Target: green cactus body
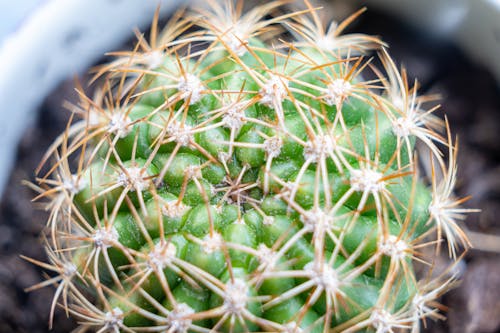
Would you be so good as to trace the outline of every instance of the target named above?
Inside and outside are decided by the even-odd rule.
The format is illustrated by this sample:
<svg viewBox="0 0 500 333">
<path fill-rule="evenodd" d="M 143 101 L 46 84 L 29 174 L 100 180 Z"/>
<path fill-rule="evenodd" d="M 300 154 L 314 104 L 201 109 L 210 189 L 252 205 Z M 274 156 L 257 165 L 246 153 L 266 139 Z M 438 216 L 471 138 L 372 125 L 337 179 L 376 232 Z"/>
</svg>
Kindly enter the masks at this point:
<svg viewBox="0 0 500 333">
<path fill-rule="evenodd" d="M 446 232 L 454 256 L 456 242 L 466 244 L 466 239 L 439 203 L 439 185 L 426 183 L 417 171 L 415 143 L 420 142 L 430 148 L 431 158 L 448 176 L 455 169 L 451 157 L 448 171 L 436 145 L 446 142 L 435 131 L 440 121 L 422 108 L 420 98 L 407 88 L 406 76 L 399 73 L 378 38 L 362 35 L 343 35 L 316 25 L 316 10 L 267 20 L 263 19 L 277 3 L 266 4 L 237 19 L 213 2 L 213 12 L 205 11 L 172 21 L 158 37 L 154 27 L 149 47 L 143 39 L 137 50 L 111 63 L 100 73 L 106 83 L 92 104 L 83 98 L 79 107 L 85 118 L 72 126 L 53 154 L 59 159 L 50 176 L 58 181 L 41 180 L 52 203 L 52 238 L 46 243 L 53 255 L 51 264 L 70 263 L 75 269 L 61 273 L 64 302 L 86 327 L 95 327 L 97 331 L 150 332 L 392 332 L 397 329 L 418 330 L 420 319 L 436 314 L 429 304 L 439 295 L 425 292 L 413 266 L 421 248 Z M 389 79 L 365 80 L 362 71 L 368 71 L 364 53 L 377 49 Z M 260 34 L 273 31 L 281 25 L 298 38 L 285 43 L 279 39 L 263 40 Z M 221 11 L 234 21 L 231 25 L 216 18 Z M 77 170 L 63 167 L 79 156 Z M 199 25 L 197 32 L 175 35 L 194 25 Z M 439 285 L 445 290 L 449 280 Z"/>
</svg>

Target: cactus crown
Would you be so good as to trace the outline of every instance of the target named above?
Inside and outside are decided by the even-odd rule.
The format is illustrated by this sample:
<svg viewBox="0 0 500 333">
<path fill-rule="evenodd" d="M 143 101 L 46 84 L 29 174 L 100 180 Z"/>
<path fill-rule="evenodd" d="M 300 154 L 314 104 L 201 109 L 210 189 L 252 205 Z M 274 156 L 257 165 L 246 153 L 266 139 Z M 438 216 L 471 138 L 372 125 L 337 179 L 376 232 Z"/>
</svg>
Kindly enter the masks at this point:
<svg viewBox="0 0 500 333">
<path fill-rule="evenodd" d="M 455 222 L 466 212 L 452 195 L 456 171 L 456 149 L 449 134 L 441 136 L 444 123 L 426 107 L 434 98 L 417 95 L 416 83 L 411 89 L 404 70 L 399 71 L 378 38 L 360 34 L 341 34 L 346 26 L 362 11 L 326 29 L 316 10 L 306 0 L 306 11 L 270 16 L 282 3 L 273 1 L 242 14 L 242 3 L 208 1 L 211 8 L 174 16 L 161 32 L 154 18 L 149 41 L 140 34 L 134 51 L 113 53 L 115 60 L 97 70 L 102 83 L 92 99 L 79 90 L 79 104 L 70 106 L 75 119 L 52 147 L 43 162 L 55 160 L 38 180 L 39 197 L 48 199 L 49 219 L 46 245 L 50 263 L 34 262 L 56 273 L 53 278 L 36 286 L 57 285 L 52 311 L 59 300 L 68 313 L 78 318 L 83 328 L 104 332 L 375 332 L 418 331 L 421 319 L 440 318 L 435 300 L 449 288 L 455 278 L 431 277 L 426 273 L 416 274 L 418 261 L 430 265 L 444 235 L 454 259 L 459 246 L 467 248 L 468 240 Z M 418 173 L 419 156 L 430 157 L 428 178 Z M 375 50 L 384 70 L 377 70 L 364 55 Z M 285 30 L 293 37 L 289 42 L 278 38 Z M 449 159 L 443 158 L 442 147 L 447 147 Z M 423 147 L 417 157 L 415 146 Z"/>
</svg>

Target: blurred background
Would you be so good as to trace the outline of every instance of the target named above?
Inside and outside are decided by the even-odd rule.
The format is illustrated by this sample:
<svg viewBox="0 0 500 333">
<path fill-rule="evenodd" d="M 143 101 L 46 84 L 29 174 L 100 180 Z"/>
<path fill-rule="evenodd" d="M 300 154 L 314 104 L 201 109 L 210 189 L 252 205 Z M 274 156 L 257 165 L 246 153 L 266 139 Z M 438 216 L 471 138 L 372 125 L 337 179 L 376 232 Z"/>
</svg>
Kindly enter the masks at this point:
<svg viewBox="0 0 500 333">
<path fill-rule="evenodd" d="M 105 60 L 103 53 L 130 47 L 134 41 L 132 29 L 139 26 L 145 32 L 157 6 L 161 2 L 162 18 L 168 18 L 178 1 L 94 0 L 0 0 L 0 307 L 0 332 L 47 332 L 49 305 L 53 291 L 49 288 L 26 294 L 24 289 L 44 279 L 42 271 L 21 259 L 20 254 L 43 260 L 44 254 L 39 235 L 48 216 L 31 202 L 35 193 L 21 184 L 21 180 L 33 180 L 33 172 L 48 146 L 65 127 L 70 114 L 62 106 L 65 100 L 74 100 L 74 75 L 84 84 L 88 78 L 85 74 L 89 67 Z M 500 0 L 335 0 L 312 2 L 323 7 L 321 12 L 325 19 L 341 20 L 365 5 L 369 10 L 350 26 L 347 32 L 361 32 L 379 36 L 390 45 L 390 53 L 399 65 L 404 65 L 412 82 L 417 77 L 420 83 L 420 93 L 438 93 L 443 97 L 439 116 L 447 115 L 453 131 L 460 140 L 457 196 L 473 195 L 464 206 L 482 209 L 481 214 L 471 214 L 465 223 L 475 248 L 466 255 L 461 264 L 462 284 L 442 299 L 448 318 L 447 322 L 429 323 L 426 332 L 479 333 L 500 333 L 500 200 Z M 54 332 L 70 332 L 76 325 L 59 310 L 56 315 Z M 248 0 L 244 4 L 251 7 L 260 1 Z M 301 1 L 291 1 L 286 6 L 300 5 Z"/>
</svg>

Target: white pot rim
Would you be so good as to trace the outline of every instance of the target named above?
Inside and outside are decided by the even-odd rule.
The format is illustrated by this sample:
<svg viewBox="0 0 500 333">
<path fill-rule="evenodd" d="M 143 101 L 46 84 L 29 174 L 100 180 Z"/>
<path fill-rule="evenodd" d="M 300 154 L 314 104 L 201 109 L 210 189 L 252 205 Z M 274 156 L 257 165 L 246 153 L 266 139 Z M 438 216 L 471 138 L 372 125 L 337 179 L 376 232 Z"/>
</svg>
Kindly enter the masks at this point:
<svg viewBox="0 0 500 333">
<path fill-rule="evenodd" d="M 36 111 L 47 94 L 55 88 L 58 83 L 83 71 L 105 53 L 117 47 L 133 34 L 133 27 L 143 28 L 150 23 L 159 4 L 163 14 L 169 11 L 179 2 L 172 0 L 150 0 L 146 1 L 130 0 L 44 0 L 38 2 L 31 14 L 22 21 L 22 25 L 8 36 L 0 45 L 0 193 L 1 195 L 14 160 L 17 144 L 27 127 L 35 119 Z"/>
<path fill-rule="evenodd" d="M 411 24 L 425 31 L 452 39 L 472 58 L 488 68 L 495 76 L 498 83 L 500 83 L 500 63 L 497 58 L 500 53 L 500 0 L 379 0 L 366 0 L 366 4 L 382 8 L 403 18 Z"/>
</svg>

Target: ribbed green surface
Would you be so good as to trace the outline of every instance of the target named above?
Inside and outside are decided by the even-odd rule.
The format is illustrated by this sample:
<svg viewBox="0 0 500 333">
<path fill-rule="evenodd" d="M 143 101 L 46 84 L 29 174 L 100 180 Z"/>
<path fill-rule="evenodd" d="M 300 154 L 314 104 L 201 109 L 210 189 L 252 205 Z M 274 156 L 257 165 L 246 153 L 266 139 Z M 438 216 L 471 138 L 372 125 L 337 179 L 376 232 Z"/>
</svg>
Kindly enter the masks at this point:
<svg viewBox="0 0 500 333">
<path fill-rule="evenodd" d="M 384 48 L 381 42 L 370 36 L 325 34 L 308 17 L 317 18 L 315 11 L 275 20 L 300 37 L 296 43 L 258 37 L 275 22 L 253 20 L 251 13 L 241 18 L 238 25 L 227 27 L 228 22 L 214 22 L 223 9 L 214 4 L 214 14 L 172 21 L 163 33 L 160 47 L 153 32 L 150 49 L 142 40 L 137 50 L 114 61 L 100 73 L 106 83 L 93 101 L 84 97 L 76 108 L 83 117 L 60 140 L 53 178 L 61 182 L 53 202 L 52 237 L 47 243 L 57 259 L 77 269 L 62 275 L 71 313 L 83 319 L 83 326 L 112 331 L 220 332 L 392 332 L 394 328 L 417 329 L 420 317 L 430 316 L 433 311 L 417 302 L 425 289 L 413 269 L 422 248 L 435 247 L 434 229 L 443 227 L 428 208 L 436 202 L 436 191 L 419 175 L 415 141 L 429 145 L 432 159 L 441 167 L 443 161 L 434 142 L 444 140 L 432 130 L 438 122 L 405 87 L 406 75 L 400 76 L 385 51 L 379 51 L 389 78 L 385 79 L 363 56 L 366 50 Z M 207 29 L 175 37 L 174 31 L 193 24 Z M 264 6 L 251 12 L 257 17 L 268 15 Z M 64 166 L 78 160 L 76 172 Z"/>
</svg>

